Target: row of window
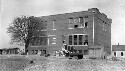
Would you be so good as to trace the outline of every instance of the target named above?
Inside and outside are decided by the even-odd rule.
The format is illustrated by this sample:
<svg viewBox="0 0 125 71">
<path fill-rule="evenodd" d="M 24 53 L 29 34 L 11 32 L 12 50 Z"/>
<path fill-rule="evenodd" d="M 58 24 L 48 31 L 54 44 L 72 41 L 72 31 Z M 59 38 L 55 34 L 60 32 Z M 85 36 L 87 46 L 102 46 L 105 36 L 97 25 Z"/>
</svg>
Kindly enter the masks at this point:
<svg viewBox="0 0 125 71">
<path fill-rule="evenodd" d="M 76 18 L 69 18 L 69 28 L 81 28 L 86 27 L 86 29 L 88 25 L 88 21 L 85 19 L 89 17 L 84 17 L 86 18 L 82 17 L 78 17 Z"/>
<path fill-rule="evenodd" d="M 40 51 L 40 54 L 46 54 L 46 50 L 42 50 L 38 51 L 39 50 L 32 50 L 32 54 L 38 54 Z"/>
<path fill-rule="evenodd" d="M 116 56 L 116 52 L 114 52 L 114 56 Z M 121 56 L 123 56 L 123 52 L 121 52 Z"/>
<path fill-rule="evenodd" d="M 107 27 L 109 24 L 101 19 L 99 18 L 97 18 L 101 21 L 102 21 L 103 26 L 103 30 L 106 31 L 107 31 Z"/>
<path fill-rule="evenodd" d="M 69 28 L 81 28 L 86 27 L 86 29 L 88 25 L 88 21 L 85 19 L 89 17 L 88 16 L 84 16 L 86 17 L 81 17 L 73 18 L 69 18 Z M 53 20 L 53 24 L 52 22 L 53 26 L 53 30 L 56 30 L 55 25 L 56 20 Z"/>
<path fill-rule="evenodd" d="M 30 41 L 32 46 L 43 45 L 47 45 L 48 38 L 46 37 L 35 37 Z"/>
<path fill-rule="evenodd" d="M 68 36 L 69 40 L 69 45 L 88 45 L 88 35 L 76 34 L 78 35 L 70 35 Z M 31 42 L 30 40 L 32 46 L 45 45 L 49 44 L 49 40 L 47 36 L 45 37 L 46 36 L 42 37 L 36 37 L 32 38 Z M 56 44 L 57 39 L 58 38 L 54 37 L 52 38 L 52 42 L 50 43 L 55 44 Z"/>
<path fill-rule="evenodd" d="M 88 45 L 88 35 L 69 35 L 69 45 Z"/>
</svg>

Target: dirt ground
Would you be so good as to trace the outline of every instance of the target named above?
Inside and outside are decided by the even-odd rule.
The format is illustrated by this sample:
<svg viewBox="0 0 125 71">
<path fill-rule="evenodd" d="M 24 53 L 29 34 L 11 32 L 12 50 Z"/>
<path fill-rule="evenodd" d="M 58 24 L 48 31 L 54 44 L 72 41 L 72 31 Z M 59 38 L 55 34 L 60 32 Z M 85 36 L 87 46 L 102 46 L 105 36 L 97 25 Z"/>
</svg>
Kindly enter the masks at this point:
<svg viewBox="0 0 125 71">
<path fill-rule="evenodd" d="M 63 58 L 48 57 L 32 56 L 9 56 L 11 57 L 5 56 L 1 56 L 0 59 L 0 71 L 125 71 L 125 61 L 119 61 L 103 60 L 89 60 L 83 59 L 79 60 L 73 59 L 69 59 L 62 57 Z M 32 61 L 33 59 L 34 63 L 30 64 L 31 59 Z"/>
</svg>

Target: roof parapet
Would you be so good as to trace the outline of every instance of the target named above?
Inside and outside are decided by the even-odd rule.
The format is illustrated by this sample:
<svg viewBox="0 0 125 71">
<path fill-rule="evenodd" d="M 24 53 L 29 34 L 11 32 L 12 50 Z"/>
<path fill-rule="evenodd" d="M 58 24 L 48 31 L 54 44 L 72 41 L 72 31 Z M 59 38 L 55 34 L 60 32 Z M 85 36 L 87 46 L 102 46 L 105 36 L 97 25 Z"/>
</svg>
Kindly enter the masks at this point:
<svg viewBox="0 0 125 71">
<path fill-rule="evenodd" d="M 99 13 L 99 9 L 95 8 L 91 8 L 87 10 L 90 12 L 94 12 L 95 14 L 98 13 Z"/>
</svg>

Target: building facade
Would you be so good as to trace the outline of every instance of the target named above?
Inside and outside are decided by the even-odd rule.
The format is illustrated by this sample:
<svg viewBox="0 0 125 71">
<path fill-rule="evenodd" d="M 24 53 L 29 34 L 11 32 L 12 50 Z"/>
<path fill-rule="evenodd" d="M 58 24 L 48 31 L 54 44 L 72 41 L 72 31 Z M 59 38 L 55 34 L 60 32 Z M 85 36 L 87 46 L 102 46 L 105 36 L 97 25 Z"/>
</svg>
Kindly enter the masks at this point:
<svg viewBox="0 0 125 71">
<path fill-rule="evenodd" d="M 37 54 L 39 50 L 42 53 L 50 53 L 50 55 L 54 51 L 62 50 L 63 42 L 64 40 L 68 46 L 66 49 L 71 50 L 69 49 L 75 48 L 79 53 L 88 54 L 88 48 L 89 46 L 93 46 L 98 45 L 98 46 L 102 46 L 106 47 L 104 49 L 109 53 L 111 53 L 111 19 L 107 18 L 108 17 L 104 14 L 99 12 L 100 11 L 96 8 L 91 8 L 93 9 L 88 9 L 88 11 L 75 12 L 71 13 L 59 14 L 55 15 L 45 16 L 40 17 L 41 20 L 43 20 L 43 23 L 45 27 L 42 30 L 40 29 L 44 27 L 40 24 L 38 24 L 38 27 L 34 33 L 34 37 L 31 41 L 30 46 L 29 44 L 28 50 L 29 54 Z M 43 36 L 40 35 L 44 33 L 46 34 Z"/>
<path fill-rule="evenodd" d="M 119 45 L 112 45 L 112 56 L 117 57 L 121 57 L 125 58 L 125 45 L 121 45 L 117 44 Z"/>
</svg>

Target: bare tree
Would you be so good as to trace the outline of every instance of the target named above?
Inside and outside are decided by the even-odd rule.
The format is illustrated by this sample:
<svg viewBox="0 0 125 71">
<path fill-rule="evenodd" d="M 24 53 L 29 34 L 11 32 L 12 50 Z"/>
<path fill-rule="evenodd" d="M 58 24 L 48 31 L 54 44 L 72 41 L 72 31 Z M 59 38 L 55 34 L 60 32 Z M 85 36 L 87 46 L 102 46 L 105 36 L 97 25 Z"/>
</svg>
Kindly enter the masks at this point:
<svg viewBox="0 0 125 71">
<path fill-rule="evenodd" d="M 22 44 L 22 42 L 25 46 L 25 53 L 29 52 L 28 51 L 28 49 L 27 49 L 31 38 L 32 38 L 34 31 L 37 27 L 37 25 L 41 23 L 42 24 L 41 22 L 44 22 L 39 18 L 38 18 L 31 16 L 29 17 L 24 16 L 18 17 L 14 19 L 12 23 L 11 23 L 7 29 L 9 30 L 7 32 L 11 34 L 11 44 L 16 43 Z"/>
</svg>

